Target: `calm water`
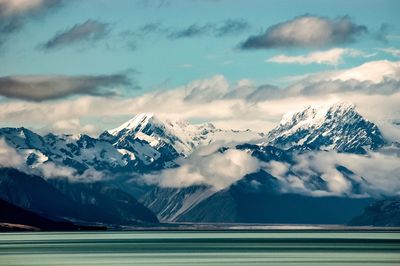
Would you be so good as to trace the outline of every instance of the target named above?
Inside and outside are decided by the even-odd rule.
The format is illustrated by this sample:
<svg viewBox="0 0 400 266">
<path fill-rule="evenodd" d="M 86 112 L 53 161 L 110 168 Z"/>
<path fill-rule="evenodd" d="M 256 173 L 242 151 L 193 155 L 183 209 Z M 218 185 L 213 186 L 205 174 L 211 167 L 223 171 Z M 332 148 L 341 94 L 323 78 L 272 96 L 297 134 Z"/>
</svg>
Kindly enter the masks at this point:
<svg viewBox="0 0 400 266">
<path fill-rule="evenodd" d="M 62 232 L 50 233 L 0 233 L 0 265 L 7 265 L 165 265 L 262 265 L 268 263 L 279 265 L 334 265 L 338 264 L 359 265 L 400 265 L 400 233 L 378 232 L 303 232 L 299 231 L 289 232 L 227 232 L 102 232 L 66 233 Z"/>
</svg>

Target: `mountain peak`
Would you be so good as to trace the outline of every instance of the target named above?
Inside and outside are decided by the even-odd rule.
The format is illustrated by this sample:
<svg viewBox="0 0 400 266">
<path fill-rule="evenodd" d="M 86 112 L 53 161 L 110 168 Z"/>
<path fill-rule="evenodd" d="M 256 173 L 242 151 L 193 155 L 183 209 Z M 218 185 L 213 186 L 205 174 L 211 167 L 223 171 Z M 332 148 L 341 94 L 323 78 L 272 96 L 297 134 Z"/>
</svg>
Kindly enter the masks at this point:
<svg viewBox="0 0 400 266">
<path fill-rule="evenodd" d="M 342 116 L 348 113 L 354 112 L 355 108 L 355 104 L 343 103 L 337 103 L 329 105 L 309 106 L 305 108 L 301 111 L 290 112 L 284 115 L 280 122 L 280 126 L 287 126 L 296 123 L 297 127 L 306 126 L 317 125 L 323 123 L 327 118 L 335 116 Z M 291 129 L 295 131 L 295 128 Z"/>
<path fill-rule="evenodd" d="M 157 116 L 152 113 L 142 113 L 137 115 L 133 118 L 120 126 L 107 132 L 116 138 L 117 142 L 131 143 L 135 141 L 143 141 L 149 144 L 154 149 L 160 152 L 164 151 L 172 155 L 167 158 L 173 158 L 181 155 L 188 156 L 200 142 L 199 135 L 205 135 L 216 130 L 212 124 L 196 125 L 190 125 L 187 121 L 179 120 L 166 119 Z"/>
<path fill-rule="evenodd" d="M 116 128 L 107 131 L 112 135 L 117 135 L 119 132 L 129 130 L 133 130 L 138 129 L 138 127 L 142 126 L 142 127 L 146 125 L 154 120 L 154 114 L 152 113 L 142 113 L 135 116 L 131 119 L 124 123 L 120 126 Z"/>
<path fill-rule="evenodd" d="M 307 107 L 301 111 L 289 113 L 284 116 L 279 125 L 268 134 L 268 143 L 272 144 L 285 149 L 291 148 L 325 150 L 337 150 L 341 152 L 346 152 L 365 153 L 366 149 L 374 149 L 378 148 L 384 144 L 384 140 L 377 126 L 367 120 L 357 113 L 353 104 L 343 103 L 336 103 L 331 105 L 311 106 Z"/>
</svg>

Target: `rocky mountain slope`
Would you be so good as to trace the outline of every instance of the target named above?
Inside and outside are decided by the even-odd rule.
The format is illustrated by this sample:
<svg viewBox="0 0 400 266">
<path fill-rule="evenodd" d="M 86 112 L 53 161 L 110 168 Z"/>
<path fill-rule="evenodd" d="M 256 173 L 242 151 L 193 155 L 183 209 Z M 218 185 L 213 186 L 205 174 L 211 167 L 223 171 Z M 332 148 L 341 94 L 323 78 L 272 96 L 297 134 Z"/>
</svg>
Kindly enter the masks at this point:
<svg viewBox="0 0 400 266">
<path fill-rule="evenodd" d="M 5 168 L 0 168 L 0 198 L 10 203 L 38 214 L 51 219 L 63 219 L 74 221 L 109 224 L 123 224 L 130 225 L 140 223 L 157 223 L 158 221 L 155 215 L 149 210 L 137 201 L 134 197 L 123 191 L 118 189 L 107 183 L 89 183 L 69 182 L 64 179 L 45 180 L 40 177 L 26 174 L 15 169 Z"/>
<path fill-rule="evenodd" d="M 388 198 L 390 199 L 379 200 L 373 203 L 366 207 L 362 213 L 351 220 L 349 224 L 359 226 L 393 226 L 397 227 L 400 226 L 400 198 Z"/>
<path fill-rule="evenodd" d="M 285 149 L 335 150 L 340 152 L 359 153 L 364 153 L 368 150 L 376 150 L 384 145 L 385 141 L 378 127 L 374 124 L 364 118 L 355 110 L 355 105 L 342 104 L 338 104 L 316 107 L 308 107 L 302 111 L 286 114 L 277 127 L 268 133 L 268 144 Z"/>
</svg>

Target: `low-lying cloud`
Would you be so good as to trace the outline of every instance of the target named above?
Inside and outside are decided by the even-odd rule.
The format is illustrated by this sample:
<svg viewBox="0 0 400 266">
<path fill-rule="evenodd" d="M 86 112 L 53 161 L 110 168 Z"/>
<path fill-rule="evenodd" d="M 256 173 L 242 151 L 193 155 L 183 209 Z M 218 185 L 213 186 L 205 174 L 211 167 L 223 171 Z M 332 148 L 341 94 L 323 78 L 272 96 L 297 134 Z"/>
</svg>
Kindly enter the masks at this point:
<svg viewBox="0 0 400 266">
<path fill-rule="evenodd" d="M 83 23 L 74 25 L 74 26 L 58 33 L 44 44 L 43 48 L 47 50 L 54 49 L 71 45 L 84 42 L 95 41 L 103 38 L 107 36 L 110 30 L 110 26 L 108 23 L 104 23 L 94 20 L 88 20 Z"/>
<path fill-rule="evenodd" d="M 192 154 L 186 159 L 179 161 L 180 166 L 176 168 L 166 169 L 154 174 L 145 175 L 143 178 L 145 182 L 152 184 L 157 184 L 163 187 L 187 187 L 193 185 L 208 185 L 217 190 L 222 189 L 237 181 L 246 175 L 258 171 L 260 167 L 258 160 L 245 151 L 235 150 L 228 150 L 224 152 L 216 151 L 220 146 L 219 142 L 207 147 L 200 148 Z"/>
<path fill-rule="evenodd" d="M 311 15 L 304 15 L 293 19 L 270 26 L 265 32 L 257 35 L 251 36 L 239 45 L 242 50 L 255 49 L 288 48 L 315 48 L 342 44 L 354 41 L 357 38 L 368 31 L 366 26 L 354 23 L 350 18 L 346 16 L 334 19 Z"/>
<path fill-rule="evenodd" d="M 217 190 L 223 189 L 238 181 L 247 175 L 261 171 L 265 171 L 276 177 L 280 185 L 280 193 L 297 193 L 320 197 L 325 196 L 369 197 L 394 196 L 400 195 L 400 149 L 396 147 L 389 148 L 363 155 L 344 153 L 339 153 L 335 151 L 311 151 L 294 154 L 292 162 L 271 161 L 267 163 L 259 160 L 251 155 L 248 151 L 234 149 L 235 145 L 219 142 L 207 146 L 201 147 L 187 158 L 178 160 L 179 167 L 167 169 L 143 176 L 144 182 L 159 185 L 163 187 L 186 187 L 194 185 L 207 185 Z"/>
<path fill-rule="evenodd" d="M 400 189 L 400 159 L 397 148 L 394 152 L 371 152 L 366 155 L 362 155 L 322 151 L 316 152 L 308 152 L 295 156 L 295 163 L 291 165 L 280 162 L 272 161 L 265 166 L 265 169 L 278 178 L 282 185 L 282 191 L 289 192 L 303 193 L 315 196 L 340 195 L 344 195 L 354 197 L 364 197 L 369 196 L 378 197 L 383 195 L 398 196 Z M 315 181 L 317 177 L 326 182 L 326 186 L 320 187 L 315 187 Z M 344 167 L 350 171 L 340 171 L 340 167 Z"/>
<path fill-rule="evenodd" d="M 10 76 L 0 77 L 0 95 L 8 97 L 32 101 L 42 101 L 63 98 L 72 95 L 80 94 L 81 95 L 97 95 L 106 96 L 115 95 L 118 93 L 116 89 L 120 86 L 130 86 L 131 82 L 127 76 L 123 74 L 116 74 L 114 75 L 80 76 L 48 75 Z"/>
<path fill-rule="evenodd" d="M 16 149 L 8 145 L 4 138 L 0 138 L 0 167 L 5 167 L 14 168 L 19 170 L 28 174 L 37 175 L 47 179 L 61 178 L 65 178 L 73 182 L 93 182 L 103 180 L 107 178 L 106 174 L 92 169 L 88 169 L 82 173 L 78 173 L 75 169 L 66 166 L 62 166 L 49 161 L 38 163 L 34 165 L 28 166 L 26 162 L 28 153 L 24 154 L 19 153 Z"/>
</svg>

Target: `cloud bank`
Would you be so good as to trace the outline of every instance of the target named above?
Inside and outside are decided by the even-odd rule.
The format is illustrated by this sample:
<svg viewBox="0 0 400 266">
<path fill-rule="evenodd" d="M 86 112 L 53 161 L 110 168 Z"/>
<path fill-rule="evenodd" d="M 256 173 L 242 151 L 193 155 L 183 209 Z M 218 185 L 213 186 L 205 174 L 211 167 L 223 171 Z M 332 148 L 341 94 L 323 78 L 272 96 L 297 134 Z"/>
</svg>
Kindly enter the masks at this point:
<svg viewBox="0 0 400 266">
<path fill-rule="evenodd" d="M 367 27 L 363 25 L 359 25 L 353 22 L 350 18 L 346 16 L 334 19 L 324 17 L 309 15 L 304 15 L 269 27 L 265 32 L 258 35 L 251 36 L 246 40 L 240 44 L 240 48 L 244 50 L 253 49 L 289 48 L 315 48 L 342 44 L 354 41 L 358 37 L 367 31 Z"/>
<path fill-rule="evenodd" d="M 3 125 L 18 126 L 22 124 L 35 128 L 47 126 L 46 130 L 51 130 L 51 126 L 57 124 L 63 127 L 79 123 L 88 129 L 86 133 L 101 132 L 106 129 L 114 128 L 139 113 L 150 112 L 163 115 L 172 119 L 186 119 L 190 121 L 206 122 L 212 122 L 218 127 L 230 129 L 240 129 L 245 130 L 249 128 L 259 132 L 266 132 L 276 125 L 284 114 L 291 111 L 295 111 L 309 105 L 329 104 L 339 102 L 352 102 L 357 106 L 357 110 L 368 119 L 376 123 L 392 139 L 400 139 L 400 132 L 399 127 L 390 123 L 400 117 L 400 74 L 400 62 L 380 61 L 374 61 L 354 68 L 316 74 L 305 78 L 285 88 L 281 88 L 270 85 L 255 85 L 247 80 L 240 80 L 236 82 L 231 82 L 221 75 L 191 82 L 177 88 L 146 93 L 136 97 L 100 97 L 91 95 L 54 102 L 40 102 L 6 101 L 0 104 L 0 119 Z"/>
</svg>

